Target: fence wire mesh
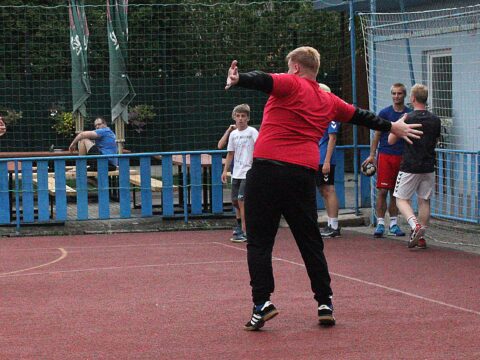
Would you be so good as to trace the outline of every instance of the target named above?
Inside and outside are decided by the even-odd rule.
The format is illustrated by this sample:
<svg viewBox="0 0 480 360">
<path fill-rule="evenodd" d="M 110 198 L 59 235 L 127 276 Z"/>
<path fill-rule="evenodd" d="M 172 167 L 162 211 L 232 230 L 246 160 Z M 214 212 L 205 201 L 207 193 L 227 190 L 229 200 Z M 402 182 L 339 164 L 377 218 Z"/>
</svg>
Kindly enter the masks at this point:
<svg viewBox="0 0 480 360">
<path fill-rule="evenodd" d="M 345 19 L 338 13 L 313 11 L 311 1 L 261 1 L 253 2 L 205 1 L 201 3 L 180 4 L 176 1 L 159 4 L 130 4 L 128 8 L 128 41 L 127 72 L 137 95 L 129 105 L 130 114 L 143 107 L 149 110 L 147 116 L 133 120 L 126 130 L 126 148 L 136 152 L 214 149 L 220 136 L 231 122 L 231 111 L 238 103 L 250 103 L 252 110 L 252 125 L 259 127 L 266 96 L 252 91 L 238 90 L 226 93 L 224 89 L 226 71 L 233 58 L 238 60 L 242 71 L 258 69 L 270 72 L 282 72 L 286 70 L 285 55 L 294 48 L 303 45 L 315 46 L 323 55 L 321 71 L 318 80 L 328 84 L 337 94 L 342 95 L 344 84 L 350 80 L 349 61 L 349 41 Z M 0 109 L 6 115 L 9 111 L 8 124 L 9 130 L 0 143 L 0 151 L 21 151 L 46 150 L 51 147 L 66 148 L 73 137 L 71 70 L 68 5 L 63 6 L 0 6 Z M 95 116 L 106 116 L 110 125 L 109 58 L 105 5 L 84 6 L 90 35 L 88 43 L 88 61 L 91 95 L 87 102 L 87 117 L 84 129 L 92 129 Z"/>
<path fill-rule="evenodd" d="M 480 223 L 479 211 L 480 143 L 480 121 L 476 109 L 479 93 L 478 84 L 480 80 L 480 43 L 478 33 L 480 14 L 480 5 L 418 12 L 360 14 L 365 43 L 369 89 L 370 108 L 376 112 L 391 104 L 390 89 L 391 85 L 399 82 L 405 84 L 408 90 L 414 83 L 423 83 L 429 87 L 429 109 L 442 119 L 442 131 L 437 151 L 436 185 L 432 201 L 432 212 L 434 216 L 452 222 L 458 221 L 476 224 Z M 441 226 L 437 226 L 431 234 L 441 241 L 451 241 L 442 237 Z M 376 193 L 372 192 L 372 198 L 376 201 Z"/>
</svg>

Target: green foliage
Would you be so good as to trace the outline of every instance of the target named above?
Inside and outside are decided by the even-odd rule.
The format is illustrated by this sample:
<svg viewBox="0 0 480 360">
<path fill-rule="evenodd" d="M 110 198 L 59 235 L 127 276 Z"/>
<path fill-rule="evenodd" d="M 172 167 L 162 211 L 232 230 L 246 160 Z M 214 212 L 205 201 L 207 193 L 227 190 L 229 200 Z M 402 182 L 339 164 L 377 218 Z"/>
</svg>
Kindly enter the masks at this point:
<svg viewBox="0 0 480 360">
<path fill-rule="evenodd" d="M 4 123 L 7 125 L 12 125 L 23 117 L 22 112 L 22 111 L 17 112 L 13 109 L 11 109 L 4 107 L 0 107 L 0 115 L 3 119 Z"/>
<path fill-rule="evenodd" d="M 144 129 L 147 124 L 147 122 L 153 120 L 157 114 L 154 111 L 154 106 L 143 104 L 137 105 L 131 108 L 128 116 L 128 120 L 129 124 L 133 127 L 136 132 L 141 133 Z"/>
<path fill-rule="evenodd" d="M 63 136 L 67 138 L 72 138 L 75 133 L 75 122 L 71 112 L 65 112 L 61 110 L 53 110 L 50 112 L 50 116 L 54 122 L 52 127 L 58 134 Z"/>
</svg>

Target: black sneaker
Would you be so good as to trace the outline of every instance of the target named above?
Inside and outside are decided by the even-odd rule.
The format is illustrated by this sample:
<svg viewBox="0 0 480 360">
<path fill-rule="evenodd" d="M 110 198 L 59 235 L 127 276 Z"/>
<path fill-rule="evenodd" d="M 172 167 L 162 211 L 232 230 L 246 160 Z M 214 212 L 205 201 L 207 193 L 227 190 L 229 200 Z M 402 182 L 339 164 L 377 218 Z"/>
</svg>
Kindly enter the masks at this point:
<svg viewBox="0 0 480 360">
<path fill-rule="evenodd" d="M 341 236 L 340 229 L 340 227 L 336 228 L 338 229 L 333 229 L 330 225 L 325 228 L 321 230 L 321 233 L 322 237 L 336 237 Z"/>
<path fill-rule="evenodd" d="M 329 305 L 323 304 L 319 306 L 318 310 L 318 314 L 319 324 L 322 326 L 334 326 L 335 324 L 335 319 L 333 315 L 333 305 L 331 304 Z"/>
<path fill-rule="evenodd" d="M 244 325 L 244 330 L 250 331 L 254 331 L 258 330 L 264 326 L 265 322 L 269 320 L 278 315 L 278 311 L 273 304 L 269 300 L 262 305 L 261 310 L 256 310 L 255 304 L 253 307 L 251 320 Z"/>
</svg>

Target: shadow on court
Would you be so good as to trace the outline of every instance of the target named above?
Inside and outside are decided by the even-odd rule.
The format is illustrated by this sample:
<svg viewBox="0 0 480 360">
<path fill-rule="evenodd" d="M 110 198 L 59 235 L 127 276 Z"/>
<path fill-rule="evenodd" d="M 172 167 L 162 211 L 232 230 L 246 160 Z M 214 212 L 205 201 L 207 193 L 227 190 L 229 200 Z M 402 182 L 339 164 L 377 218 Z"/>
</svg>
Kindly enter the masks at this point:
<svg viewBox="0 0 480 360">
<path fill-rule="evenodd" d="M 325 240 L 326 255 L 331 271 L 337 327 L 324 329 L 317 325 L 316 307 L 302 260 L 288 229 L 279 229 L 273 263 L 277 290 L 271 298 L 281 313 L 258 332 L 243 332 L 243 324 L 249 319 L 251 307 L 245 244 L 230 243 L 230 230 L 23 238 L 3 238 L 0 242 L 0 283 L 1 291 L 0 333 L 0 358 L 11 359 L 236 359 L 386 359 L 447 359 L 458 358 L 471 359 L 480 357 L 478 334 L 480 330 L 480 256 L 446 249 L 408 250 L 404 242 L 374 239 L 362 234 L 346 231 L 342 237 Z"/>
</svg>

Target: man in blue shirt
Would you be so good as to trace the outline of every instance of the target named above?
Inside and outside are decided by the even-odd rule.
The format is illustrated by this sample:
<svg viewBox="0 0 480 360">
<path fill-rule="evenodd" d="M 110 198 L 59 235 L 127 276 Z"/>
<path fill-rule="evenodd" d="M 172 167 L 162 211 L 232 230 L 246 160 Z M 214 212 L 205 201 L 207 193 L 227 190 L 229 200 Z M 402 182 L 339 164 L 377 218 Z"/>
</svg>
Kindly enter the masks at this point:
<svg viewBox="0 0 480 360">
<path fill-rule="evenodd" d="M 100 117 L 95 119 L 94 123 L 95 131 L 83 131 L 78 134 L 77 135 L 72 142 L 69 147 L 70 152 L 73 152 L 76 148 L 78 146 L 79 155 L 100 155 L 117 154 L 116 137 L 112 130 L 108 127 L 104 118 Z M 118 158 L 109 158 L 109 170 L 115 170 L 118 164 Z M 95 171 L 96 169 L 96 161 L 89 163 L 90 170 Z"/>
<path fill-rule="evenodd" d="M 375 163 L 375 157 L 378 145 L 377 170 L 377 181 L 376 185 L 377 189 L 376 209 L 377 225 L 373 236 L 379 238 L 384 236 L 385 228 L 385 216 L 387 208 L 387 196 L 390 194 L 388 209 L 390 218 L 389 235 L 398 236 L 405 236 L 405 234 L 400 228 L 397 223 L 397 218 L 399 211 L 396 205 L 396 200 L 393 193 L 402 158 L 404 141 L 401 140 L 392 145 L 388 144 L 388 132 L 375 131 L 374 137 L 371 143 L 370 151 L 370 155 L 362 164 L 362 166 L 368 163 Z M 406 107 L 404 103 L 406 95 L 406 87 L 400 83 L 394 83 L 391 88 L 391 95 L 393 104 L 381 110 L 378 116 L 392 122 L 396 122 L 406 113 L 412 112 L 410 108 Z"/>
<path fill-rule="evenodd" d="M 323 197 L 327 214 L 327 226 L 323 229 L 321 229 L 321 235 L 324 237 L 333 237 L 340 236 L 340 229 L 338 223 L 338 217 L 339 205 L 335 190 L 334 183 L 336 160 L 336 147 L 337 135 L 340 129 L 340 122 L 330 121 L 328 128 L 319 142 L 320 159 L 319 168 L 316 174 L 316 183 L 321 195 Z M 323 84 L 318 84 L 322 89 L 330 93 L 330 88 Z"/>
</svg>

